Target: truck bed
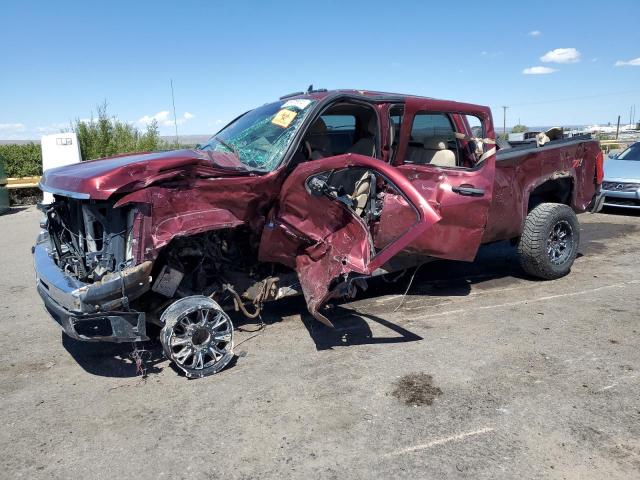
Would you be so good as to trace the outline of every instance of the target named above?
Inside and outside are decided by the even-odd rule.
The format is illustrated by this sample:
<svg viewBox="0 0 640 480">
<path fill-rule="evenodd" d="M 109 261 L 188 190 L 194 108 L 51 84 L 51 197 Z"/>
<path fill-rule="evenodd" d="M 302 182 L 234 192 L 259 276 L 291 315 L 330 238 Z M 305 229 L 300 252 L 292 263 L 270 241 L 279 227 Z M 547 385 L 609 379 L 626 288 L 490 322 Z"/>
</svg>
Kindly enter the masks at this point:
<svg viewBox="0 0 640 480">
<path fill-rule="evenodd" d="M 484 243 L 515 238 L 519 236 L 527 213 L 535 202 L 546 201 L 565 203 L 572 207 L 576 213 L 585 212 L 596 191 L 595 173 L 597 156 L 600 151 L 599 144 L 588 135 L 578 137 L 552 141 L 541 147 L 525 145 L 500 149 L 496 157 L 496 168 L 493 195 L 486 228 L 483 238 Z"/>
</svg>

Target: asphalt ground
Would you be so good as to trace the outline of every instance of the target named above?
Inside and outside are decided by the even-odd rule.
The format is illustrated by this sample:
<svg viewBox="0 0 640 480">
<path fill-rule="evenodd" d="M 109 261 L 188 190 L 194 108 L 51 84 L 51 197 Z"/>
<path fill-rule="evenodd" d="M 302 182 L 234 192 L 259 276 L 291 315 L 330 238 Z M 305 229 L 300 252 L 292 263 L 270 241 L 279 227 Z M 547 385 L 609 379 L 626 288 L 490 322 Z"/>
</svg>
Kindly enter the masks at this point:
<svg viewBox="0 0 640 480">
<path fill-rule="evenodd" d="M 640 270 L 640 215 L 617 211 L 580 216 L 582 241 L 579 255 L 569 276 L 550 282 L 530 280 L 519 271 L 514 249 L 505 243 L 484 247 L 473 264 L 440 261 L 421 267 L 404 297 L 410 274 L 391 284 L 377 280 L 357 300 L 339 304 L 326 313 L 339 327 L 332 331 L 307 316 L 301 298 L 270 305 L 264 317 L 268 327 L 256 333 L 237 332 L 237 358 L 221 374 L 198 380 L 188 380 L 171 367 L 154 341 L 142 345 L 146 379 L 137 374 L 130 345 L 78 343 L 65 337 L 44 310 L 35 289 L 30 249 L 38 230 L 39 212 L 30 206 L 0 217 L 0 396 L 3 420 L 0 430 L 0 478 L 187 478 L 192 479 L 307 478 L 501 478 L 640 479 Z"/>
</svg>

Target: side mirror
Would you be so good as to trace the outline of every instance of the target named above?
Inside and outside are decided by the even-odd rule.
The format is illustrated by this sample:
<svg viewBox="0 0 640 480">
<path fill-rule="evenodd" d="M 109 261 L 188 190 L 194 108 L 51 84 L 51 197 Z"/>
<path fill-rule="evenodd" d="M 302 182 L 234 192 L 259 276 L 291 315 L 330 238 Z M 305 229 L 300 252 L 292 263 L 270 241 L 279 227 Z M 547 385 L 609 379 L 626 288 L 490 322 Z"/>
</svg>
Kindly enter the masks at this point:
<svg viewBox="0 0 640 480">
<path fill-rule="evenodd" d="M 618 156 L 618 154 L 616 153 L 609 153 L 608 156 L 609 159 L 616 159 Z"/>
</svg>

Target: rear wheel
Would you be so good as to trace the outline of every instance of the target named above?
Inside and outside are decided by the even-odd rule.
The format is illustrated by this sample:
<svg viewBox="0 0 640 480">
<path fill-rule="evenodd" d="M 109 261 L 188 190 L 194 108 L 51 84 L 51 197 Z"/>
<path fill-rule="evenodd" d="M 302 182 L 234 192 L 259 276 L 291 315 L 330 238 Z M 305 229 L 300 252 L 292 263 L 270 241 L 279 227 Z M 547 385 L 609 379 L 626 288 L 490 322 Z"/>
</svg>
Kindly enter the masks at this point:
<svg viewBox="0 0 640 480">
<path fill-rule="evenodd" d="M 553 279 L 561 277 L 568 273 L 576 257 L 579 245 L 579 224 L 574 211 L 568 205 L 553 203 L 542 203 L 534 208 L 526 217 L 523 232 L 518 245 L 518 252 L 521 265 L 525 272 L 533 276 L 544 279 Z"/>
<path fill-rule="evenodd" d="M 187 377 L 194 378 L 199 378 L 219 372 L 233 359 L 233 326 L 230 318 L 214 300 L 204 296 L 192 296 L 183 298 L 173 303 L 162 315 L 161 321 L 164 325 L 160 334 L 160 338 L 165 356 L 175 363 L 177 367 L 184 371 Z"/>
</svg>

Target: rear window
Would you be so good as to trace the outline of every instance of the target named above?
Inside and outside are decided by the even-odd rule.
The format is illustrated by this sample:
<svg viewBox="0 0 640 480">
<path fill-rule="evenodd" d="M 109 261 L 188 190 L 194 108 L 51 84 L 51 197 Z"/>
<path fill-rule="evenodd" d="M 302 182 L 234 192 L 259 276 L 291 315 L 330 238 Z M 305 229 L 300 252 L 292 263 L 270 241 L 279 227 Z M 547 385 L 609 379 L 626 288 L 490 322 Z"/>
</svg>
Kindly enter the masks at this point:
<svg viewBox="0 0 640 480">
<path fill-rule="evenodd" d="M 356 117 L 353 115 L 341 115 L 322 115 L 321 117 L 325 124 L 327 129 L 326 135 L 331 146 L 331 154 L 336 155 L 343 154 L 354 144 L 356 136 Z"/>
<path fill-rule="evenodd" d="M 356 120 L 355 116 L 351 115 L 324 115 L 321 117 L 325 124 L 328 130 L 340 130 L 355 131 L 356 124 Z"/>
</svg>

